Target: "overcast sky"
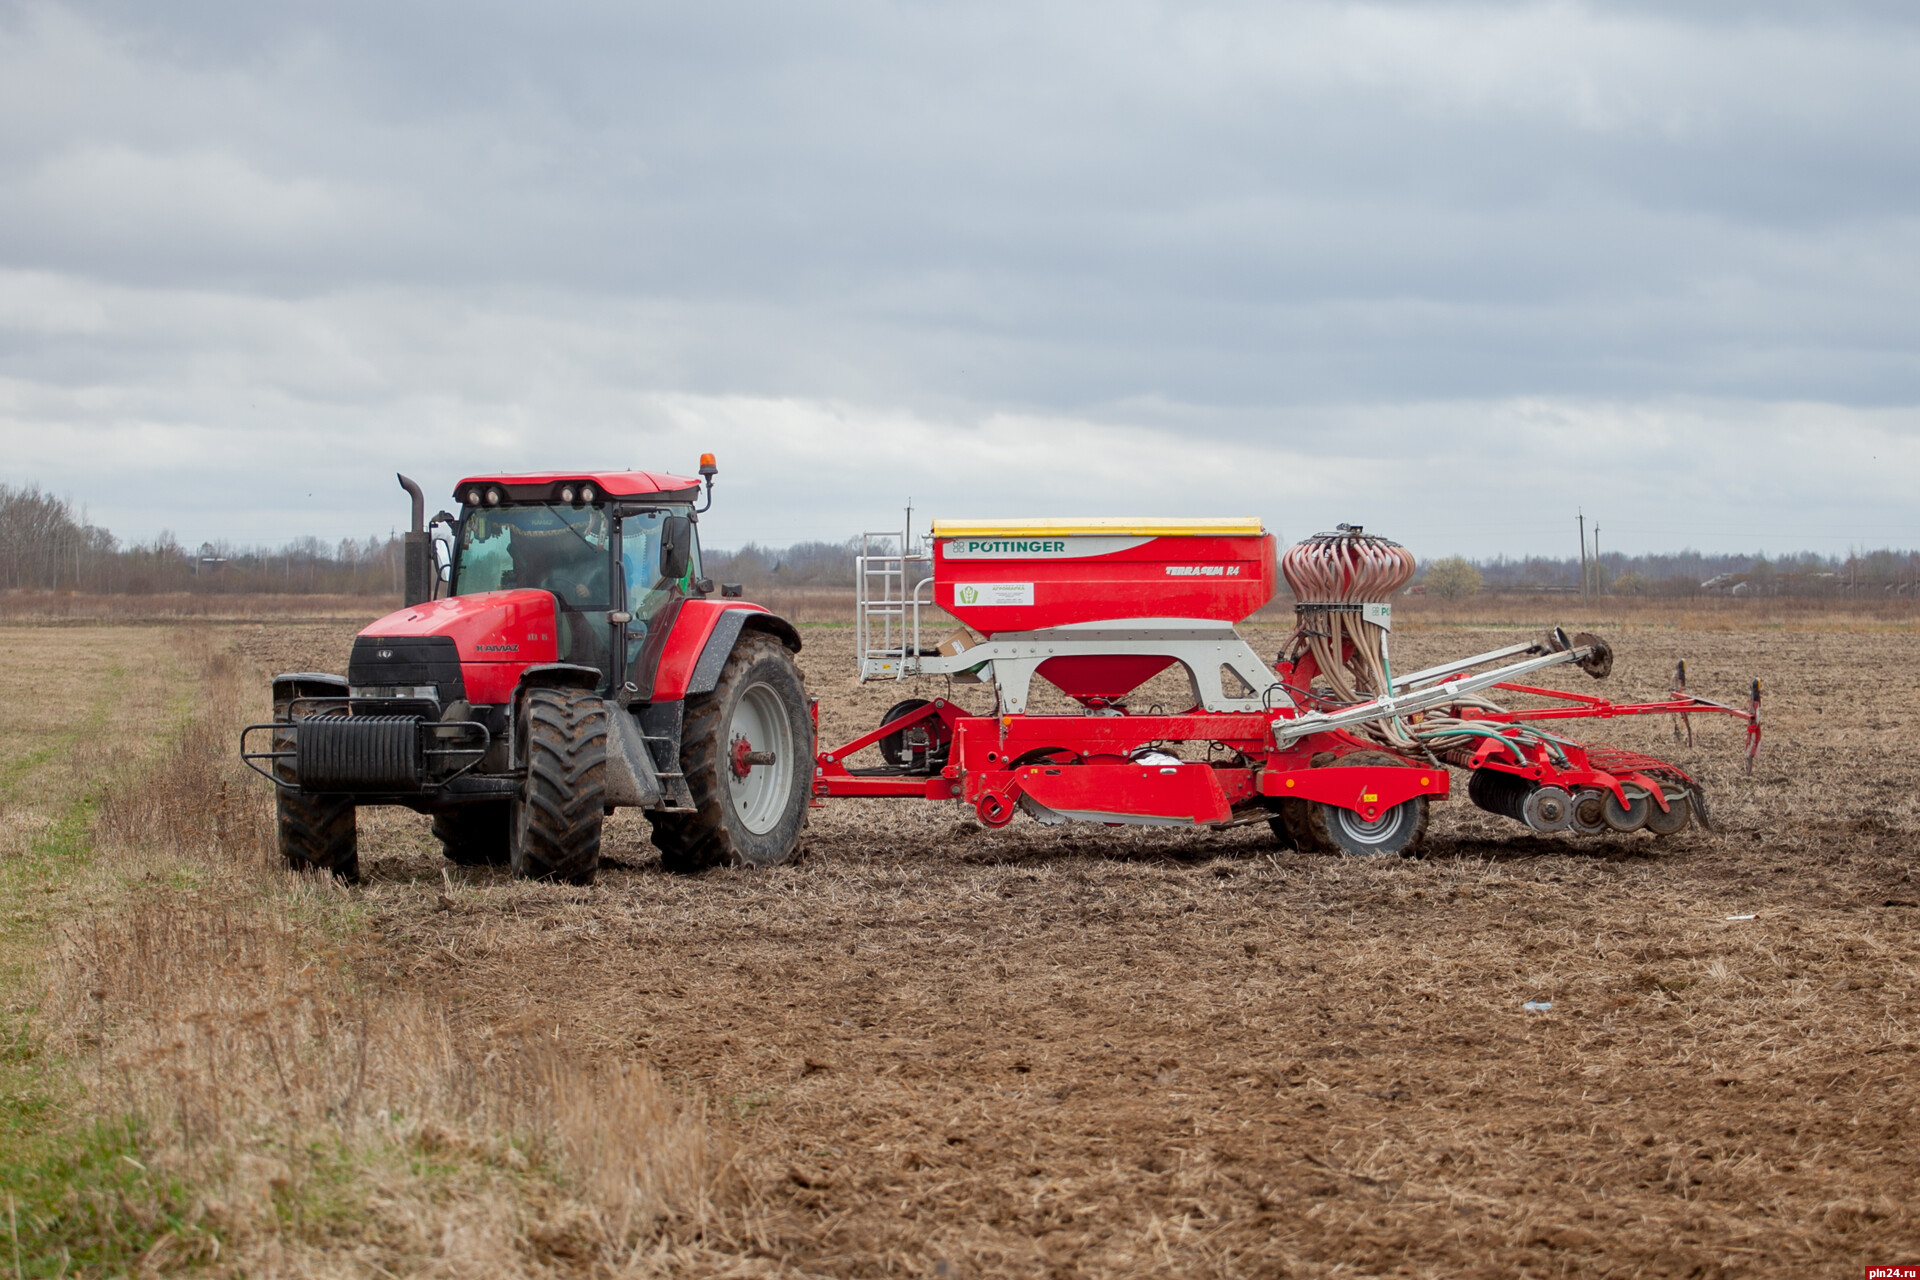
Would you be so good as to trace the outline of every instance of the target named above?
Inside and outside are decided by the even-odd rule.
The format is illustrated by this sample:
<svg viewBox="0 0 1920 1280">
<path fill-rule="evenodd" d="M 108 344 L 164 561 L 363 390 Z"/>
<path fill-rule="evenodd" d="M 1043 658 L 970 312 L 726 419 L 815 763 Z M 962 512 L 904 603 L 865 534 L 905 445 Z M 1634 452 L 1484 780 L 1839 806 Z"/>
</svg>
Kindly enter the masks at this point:
<svg viewBox="0 0 1920 1280">
<path fill-rule="evenodd" d="M 1348 519 L 1434 555 L 1573 554 L 1576 507 L 1601 524 L 1608 550 L 1789 550 L 1920 544 L 1920 5 L 1909 3 L 1046 3 L 324 3 L 193 0 L 62 5 L 0 2 L 0 479 L 70 494 L 121 536 L 266 542 L 387 532 L 406 513 L 394 470 L 419 477 L 438 504 L 473 470 L 633 466 L 689 472 L 704 449 L 722 464 L 708 542 L 787 542 L 897 525 L 906 499 L 933 516 L 1258 514 L 1289 539 Z"/>
</svg>

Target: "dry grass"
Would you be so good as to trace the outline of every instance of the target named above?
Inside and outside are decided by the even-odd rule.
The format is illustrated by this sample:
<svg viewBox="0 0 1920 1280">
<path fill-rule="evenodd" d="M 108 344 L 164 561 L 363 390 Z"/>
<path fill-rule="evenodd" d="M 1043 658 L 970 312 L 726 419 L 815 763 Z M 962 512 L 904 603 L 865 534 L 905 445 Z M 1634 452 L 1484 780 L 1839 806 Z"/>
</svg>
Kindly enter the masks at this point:
<svg viewBox="0 0 1920 1280">
<path fill-rule="evenodd" d="M 390 956 L 350 893 L 325 880 L 289 877 L 273 867 L 268 792 L 239 773 L 230 751 L 236 727 L 263 707 L 256 673 L 194 631 L 181 642 L 193 707 L 162 757 L 129 771 L 127 743 L 103 737 L 75 745 L 70 765 L 84 775 L 112 778 L 98 802 L 94 857 L 42 888 L 60 896 L 52 930 L 38 948 L 37 1036 L 72 1099 L 70 1123 L 109 1122 L 137 1135 L 137 1185 L 120 1195 L 119 1230 L 145 1240 L 142 1267 L 210 1266 L 245 1275 L 656 1273 L 696 1266 L 717 1247 L 741 1251 L 740 1179 L 701 1107 L 666 1089 L 648 1064 L 593 1058 L 541 1034 L 463 1035 L 438 993 L 382 979 Z M 73 1213 L 90 1192 L 75 1187 Z"/>
</svg>

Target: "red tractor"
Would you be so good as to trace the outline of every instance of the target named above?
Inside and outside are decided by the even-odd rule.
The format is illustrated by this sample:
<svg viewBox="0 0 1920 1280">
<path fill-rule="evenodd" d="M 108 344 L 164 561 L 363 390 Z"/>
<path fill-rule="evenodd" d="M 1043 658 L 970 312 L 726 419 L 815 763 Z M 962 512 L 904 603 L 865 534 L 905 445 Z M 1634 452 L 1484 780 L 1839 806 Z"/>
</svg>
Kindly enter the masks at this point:
<svg viewBox="0 0 1920 1280">
<path fill-rule="evenodd" d="M 393 804 L 433 816 L 433 832 L 457 864 L 509 864 L 517 876 L 588 884 L 596 874 L 603 816 L 621 805 L 646 811 L 665 867 L 688 872 L 719 864 L 772 865 L 793 858 L 807 817 L 814 752 L 813 712 L 794 658 L 802 643 L 792 624 L 703 577 L 697 532 L 717 468 L 704 454 L 699 479 L 639 471 L 494 475 L 465 478 L 454 489 L 459 515 L 442 511 L 426 526 L 422 490 L 400 476 L 413 501 L 413 525 L 406 539 L 406 606 L 360 631 L 344 675 L 295 672 L 274 677 L 272 723 L 247 728 L 241 755 L 276 783 L 279 846 L 289 865 L 357 877 L 356 809 Z"/>
</svg>

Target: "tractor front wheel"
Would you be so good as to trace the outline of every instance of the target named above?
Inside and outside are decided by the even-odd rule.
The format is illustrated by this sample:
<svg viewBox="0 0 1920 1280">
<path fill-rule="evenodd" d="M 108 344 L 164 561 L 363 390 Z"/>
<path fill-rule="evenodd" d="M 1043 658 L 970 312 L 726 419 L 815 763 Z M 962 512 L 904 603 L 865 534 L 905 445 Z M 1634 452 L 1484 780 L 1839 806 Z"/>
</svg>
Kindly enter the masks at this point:
<svg viewBox="0 0 1920 1280">
<path fill-rule="evenodd" d="M 297 871 L 325 871 L 344 881 L 353 883 L 359 879 L 355 806 L 351 798 L 337 795 L 307 795 L 278 788 L 276 803 L 276 824 L 280 851 L 288 867 Z"/>
<path fill-rule="evenodd" d="M 793 859 L 805 824 L 814 765 L 814 739 L 807 697 L 793 654 L 773 636 L 748 631 L 739 639 L 711 694 L 688 697 L 680 756 L 681 768 L 694 803 L 694 812 L 652 814 L 653 840 L 668 871 L 687 873 L 721 865 L 771 867 Z"/>
<path fill-rule="evenodd" d="M 359 877 L 355 807 L 350 797 L 335 795 L 310 795 L 276 785 L 276 831 L 279 850 L 287 866 L 294 871 L 327 871 L 345 882 L 357 882 Z M 272 737 L 273 751 L 290 753 L 294 748 L 296 731 L 290 724 L 292 703 L 276 700 L 272 711 L 275 722 L 288 727 L 276 729 Z M 282 756 L 273 762 L 276 781 L 290 785 L 295 778 L 291 760 Z"/>
<path fill-rule="evenodd" d="M 559 880 L 578 885 L 591 884 L 597 871 L 604 811 L 608 724 L 606 704 L 597 694 L 577 689 L 534 689 L 525 695 L 521 722 L 527 754 L 527 776 L 520 797 L 512 801 L 508 827 L 508 855 L 513 874 L 522 878 Z"/>
</svg>

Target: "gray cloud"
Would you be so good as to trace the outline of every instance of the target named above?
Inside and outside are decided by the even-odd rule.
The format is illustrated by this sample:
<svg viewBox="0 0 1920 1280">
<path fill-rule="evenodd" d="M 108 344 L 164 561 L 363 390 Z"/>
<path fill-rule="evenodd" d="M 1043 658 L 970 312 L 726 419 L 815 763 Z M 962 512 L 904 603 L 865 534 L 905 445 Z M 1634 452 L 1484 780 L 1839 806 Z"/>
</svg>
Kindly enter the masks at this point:
<svg viewBox="0 0 1920 1280">
<path fill-rule="evenodd" d="M 945 510 L 1202 509 L 1230 499 L 1295 533 L 1347 509 L 1299 484 L 1361 485 L 1389 529 L 1425 524 L 1431 550 L 1529 551 L 1575 501 L 1621 512 L 1646 546 L 1751 544 L 1772 530 L 1805 545 L 1920 540 L 1909 502 L 1870 479 L 1920 435 L 1920 142 L 1905 122 L 1920 116 L 1920 21 L 1907 5 L 1296 4 L 952 6 L 845 2 L 810 5 L 0 5 L 0 468 L 86 497 L 115 528 L 253 538 L 385 529 L 389 463 L 431 471 L 604 461 L 687 465 L 636 451 L 740 442 L 787 480 L 735 471 L 741 534 L 776 540 L 846 531 L 908 489 Z M 1486 494 L 1505 478 L 1537 482 L 1505 518 L 1439 521 L 1417 514 L 1434 485 Z M 1106 439 L 1131 466 L 1086 484 L 1073 465 Z M 781 453 L 768 422 L 805 434 L 808 450 Z M 874 447 L 889 430 L 918 450 Z"/>
</svg>

